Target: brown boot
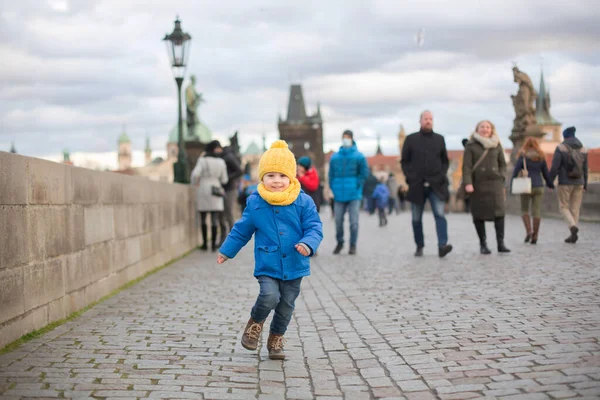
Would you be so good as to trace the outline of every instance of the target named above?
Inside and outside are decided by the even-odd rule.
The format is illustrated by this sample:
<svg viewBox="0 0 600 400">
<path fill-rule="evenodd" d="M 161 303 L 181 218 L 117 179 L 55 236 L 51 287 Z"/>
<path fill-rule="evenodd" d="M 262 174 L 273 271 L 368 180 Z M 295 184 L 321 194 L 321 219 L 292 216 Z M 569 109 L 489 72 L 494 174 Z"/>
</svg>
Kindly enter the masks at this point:
<svg viewBox="0 0 600 400">
<path fill-rule="evenodd" d="M 541 221 L 541 218 L 535 218 L 534 216 L 533 221 L 533 232 L 531 238 L 531 244 L 536 244 L 538 239 L 538 235 Z"/>
<path fill-rule="evenodd" d="M 250 318 L 247 324 L 242 337 L 241 343 L 243 347 L 249 350 L 257 350 L 259 340 L 261 335 L 264 322 L 258 323 L 251 318 Z"/>
<path fill-rule="evenodd" d="M 523 214 L 522 217 L 525 226 L 526 232 L 526 236 L 524 242 L 526 243 L 530 242 L 530 241 L 532 237 L 532 229 L 530 216 L 527 214 Z"/>
<path fill-rule="evenodd" d="M 267 346 L 269 353 L 269 358 L 273 360 L 285 360 L 285 354 L 283 348 L 285 340 L 283 335 L 279 335 L 270 333 L 268 339 Z"/>
</svg>

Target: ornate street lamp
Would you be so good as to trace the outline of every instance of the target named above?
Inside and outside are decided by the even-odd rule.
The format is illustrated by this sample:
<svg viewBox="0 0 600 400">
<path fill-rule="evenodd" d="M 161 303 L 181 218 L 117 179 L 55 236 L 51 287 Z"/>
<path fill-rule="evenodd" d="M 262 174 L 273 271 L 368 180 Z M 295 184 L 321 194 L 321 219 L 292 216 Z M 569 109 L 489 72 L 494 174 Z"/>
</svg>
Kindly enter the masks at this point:
<svg viewBox="0 0 600 400">
<path fill-rule="evenodd" d="M 191 39 L 190 35 L 182 31 L 180 19 L 177 17 L 175 21 L 175 26 L 172 34 L 166 34 L 163 40 L 165 42 L 173 73 L 178 89 L 178 148 L 179 148 L 177 161 L 174 165 L 174 181 L 181 183 L 189 183 L 187 157 L 185 152 L 183 136 L 181 95 L 181 88 L 189 55 L 189 46 Z"/>
</svg>

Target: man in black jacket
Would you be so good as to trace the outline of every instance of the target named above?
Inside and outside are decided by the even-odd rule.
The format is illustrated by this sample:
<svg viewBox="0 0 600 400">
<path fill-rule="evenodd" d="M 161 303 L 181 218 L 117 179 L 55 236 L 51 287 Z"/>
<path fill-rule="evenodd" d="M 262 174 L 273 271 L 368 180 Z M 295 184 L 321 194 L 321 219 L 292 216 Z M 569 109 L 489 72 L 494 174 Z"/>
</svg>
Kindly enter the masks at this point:
<svg viewBox="0 0 600 400">
<path fill-rule="evenodd" d="M 407 196 L 407 200 L 411 203 L 413 233 L 417 248 L 415 255 L 419 257 L 423 255 L 424 239 L 423 233 L 422 218 L 425 202 L 429 200 L 435 218 L 438 241 L 438 257 L 444 257 L 452 250 L 452 246 L 448 244 L 447 223 L 444 213 L 445 204 L 449 198 L 447 173 L 449 166 L 448 156 L 443 136 L 433 132 L 433 117 L 431 111 L 424 111 L 420 117 L 420 131 L 407 136 L 402 149 L 401 164 L 409 188 Z"/>
<path fill-rule="evenodd" d="M 225 191 L 224 206 L 224 211 L 221 215 L 221 219 L 220 223 L 223 242 L 228 233 L 232 228 L 235 222 L 233 214 L 236 201 L 238 197 L 238 189 L 239 179 L 243 174 L 240 163 L 234 151 L 231 147 L 225 148 L 222 156 L 226 164 L 228 177 L 228 182 L 223 187 Z"/>
</svg>

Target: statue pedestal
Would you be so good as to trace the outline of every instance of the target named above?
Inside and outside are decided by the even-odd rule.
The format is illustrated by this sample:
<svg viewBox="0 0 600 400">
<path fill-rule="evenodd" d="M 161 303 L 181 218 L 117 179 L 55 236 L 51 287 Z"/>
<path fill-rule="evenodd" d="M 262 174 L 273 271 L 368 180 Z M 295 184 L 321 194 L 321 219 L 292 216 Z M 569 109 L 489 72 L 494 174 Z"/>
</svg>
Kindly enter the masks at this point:
<svg viewBox="0 0 600 400">
<path fill-rule="evenodd" d="M 185 150 L 187 154 L 188 168 L 189 166 L 188 172 L 191 177 L 191 173 L 195 167 L 197 161 L 201 154 L 204 150 L 205 144 L 199 141 L 185 141 Z"/>
<path fill-rule="evenodd" d="M 511 163 L 514 165 L 518 154 L 523 145 L 525 141 L 528 137 L 534 137 L 539 140 L 543 138 L 545 134 L 537 125 L 532 124 L 527 127 L 524 131 L 520 132 L 516 132 L 513 130 L 512 134 L 509 138 L 513 143 L 513 149 L 511 153 Z"/>
</svg>

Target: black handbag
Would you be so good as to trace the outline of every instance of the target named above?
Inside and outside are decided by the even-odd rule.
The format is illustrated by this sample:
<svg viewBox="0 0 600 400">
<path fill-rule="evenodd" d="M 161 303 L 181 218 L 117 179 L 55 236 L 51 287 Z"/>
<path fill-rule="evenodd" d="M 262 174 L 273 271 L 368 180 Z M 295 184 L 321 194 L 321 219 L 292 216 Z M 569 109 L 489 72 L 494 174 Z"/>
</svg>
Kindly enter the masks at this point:
<svg viewBox="0 0 600 400">
<path fill-rule="evenodd" d="M 218 186 L 211 186 L 211 194 L 214 196 L 220 197 L 224 197 L 224 190 L 222 187 Z"/>
</svg>

